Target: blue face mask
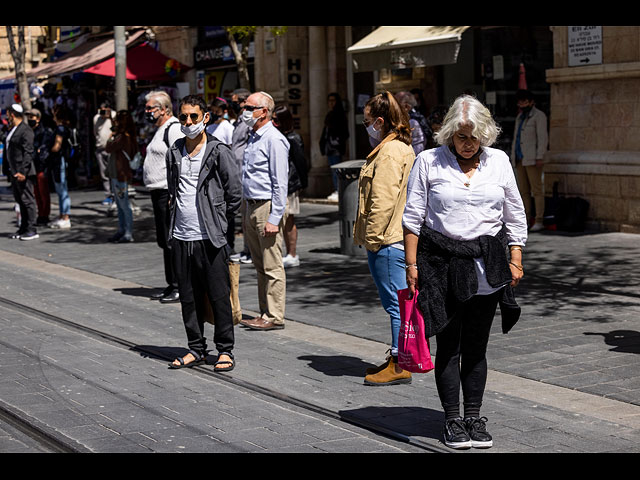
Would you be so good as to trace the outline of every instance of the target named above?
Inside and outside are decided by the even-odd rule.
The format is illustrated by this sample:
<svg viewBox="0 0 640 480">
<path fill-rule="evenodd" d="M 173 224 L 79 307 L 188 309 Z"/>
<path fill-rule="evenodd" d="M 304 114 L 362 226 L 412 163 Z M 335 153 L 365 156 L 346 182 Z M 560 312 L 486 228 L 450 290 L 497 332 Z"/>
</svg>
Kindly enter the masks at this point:
<svg viewBox="0 0 640 480">
<path fill-rule="evenodd" d="M 382 141 L 382 130 L 378 130 L 374 129 L 376 121 L 369 125 L 366 129 L 369 136 L 374 140 L 378 142 Z"/>
</svg>

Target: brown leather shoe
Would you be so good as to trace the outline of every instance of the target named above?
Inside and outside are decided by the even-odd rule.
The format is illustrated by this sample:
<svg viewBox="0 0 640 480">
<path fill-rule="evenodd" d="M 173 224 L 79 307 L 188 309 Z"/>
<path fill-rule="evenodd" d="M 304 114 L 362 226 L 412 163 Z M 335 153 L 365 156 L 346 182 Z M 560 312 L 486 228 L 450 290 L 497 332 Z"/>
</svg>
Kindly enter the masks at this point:
<svg viewBox="0 0 640 480">
<path fill-rule="evenodd" d="M 251 329 L 258 330 L 267 330 L 284 329 L 284 324 L 277 324 L 261 317 L 257 317 L 250 320 L 242 320 L 240 323 Z"/>
<path fill-rule="evenodd" d="M 377 373 L 366 376 L 364 381 L 365 385 L 375 386 L 379 386 L 411 383 L 412 379 L 411 373 L 403 369 L 401 373 L 397 373 L 395 369 L 396 365 L 392 356 L 387 366 L 387 367 Z"/>
</svg>

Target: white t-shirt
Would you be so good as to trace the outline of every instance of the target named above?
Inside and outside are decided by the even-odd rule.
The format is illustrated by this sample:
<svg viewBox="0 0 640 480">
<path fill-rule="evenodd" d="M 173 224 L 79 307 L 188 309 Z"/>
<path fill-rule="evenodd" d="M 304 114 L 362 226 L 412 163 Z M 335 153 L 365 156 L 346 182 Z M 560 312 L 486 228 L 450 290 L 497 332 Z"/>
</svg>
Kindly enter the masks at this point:
<svg viewBox="0 0 640 480">
<path fill-rule="evenodd" d="M 527 226 L 524 208 L 508 156 L 501 150 L 483 147 L 478 168 L 470 179 L 462 171 L 454 155 L 446 145 L 437 148 L 424 151 L 417 156 L 408 180 L 406 205 L 403 216 L 403 226 L 418 236 L 423 223 L 450 238 L 458 240 L 472 240 L 484 235 L 496 236 L 505 224 L 509 245 L 524 245 L 527 239 Z M 498 290 L 487 283 L 483 259 L 478 257 L 475 261 L 479 285 L 478 294 L 485 295 Z"/>
<path fill-rule="evenodd" d="M 213 136 L 221 142 L 228 145 L 232 145 L 232 139 L 234 128 L 229 121 L 225 119 L 221 122 L 212 124 L 206 127 L 206 132 Z"/>
<path fill-rule="evenodd" d="M 168 147 L 164 140 L 165 129 L 169 128 L 168 142 L 171 146 L 178 138 L 185 137 L 181 131 L 179 122 L 176 117 L 171 117 L 161 126 L 156 131 L 151 141 L 147 146 L 143 169 L 143 182 L 148 189 L 167 189 L 166 159 L 165 158 Z"/>
<path fill-rule="evenodd" d="M 200 218 L 197 206 L 197 187 L 198 179 L 206 147 L 206 142 L 197 154 L 191 158 L 183 147 L 177 196 L 176 213 L 173 235 L 177 239 L 185 241 L 191 241 L 207 239 L 208 237 L 204 224 Z"/>
</svg>

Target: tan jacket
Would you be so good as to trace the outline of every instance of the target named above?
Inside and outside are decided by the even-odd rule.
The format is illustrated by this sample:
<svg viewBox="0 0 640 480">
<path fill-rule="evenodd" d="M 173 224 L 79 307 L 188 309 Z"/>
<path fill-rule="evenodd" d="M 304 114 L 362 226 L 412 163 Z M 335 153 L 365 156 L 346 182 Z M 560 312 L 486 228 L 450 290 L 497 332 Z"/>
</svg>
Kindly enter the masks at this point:
<svg viewBox="0 0 640 480">
<path fill-rule="evenodd" d="M 381 246 L 391 244 L 403 240 L 402 218 L 406 201 L 406 190 L 408 178 L 415 159 L 415 153 L 412 147 L 396 139 L 396 133 L 391 133 L 370 153 L 365 164 L 361 169 L 359 179 L 359 198 L 358 213 L 354 226 L 353 236 L 355 244 L 364 246 L 368 250 L 375 252 L 379 250 Z"/>
</svg>

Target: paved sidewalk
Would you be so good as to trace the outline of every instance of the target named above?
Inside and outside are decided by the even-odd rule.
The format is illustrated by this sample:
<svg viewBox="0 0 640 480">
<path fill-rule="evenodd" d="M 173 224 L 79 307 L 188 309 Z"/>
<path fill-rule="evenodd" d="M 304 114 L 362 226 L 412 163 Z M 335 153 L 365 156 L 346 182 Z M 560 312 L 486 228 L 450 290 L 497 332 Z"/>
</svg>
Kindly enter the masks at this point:
<svg viewBox="0 0 640 480">
<path fill-rule="evenodd" d="M 542 231 L 531 235 L 525 253 L 525 279 L 516 293 L 523 310 L 521 320 L 508 335 L 500 334 L 497 316 L 488 351 L 490 373 L 483 411 L 496 444 L 489 452 L 640 452 L 640 236 L 616 233 L 572 235 Z M 166 362 L 122 351 L 72 333 L 62 334 L 54 327 L 0 308 L 3 336 L 0 346 L 0 400 L 33 416 L 94 451 L 328 451 L 341 452 L 418 451 L 407 445 L 391 445 L 370 433 L 318 418 L 285 406 L 275 407 L 250 392 L 241 392 L 192 372 L 166 370 Z M 236 327 L 236 369 L 228 374 L 344 415 L 377 422 L 442 451 L 449 451 L 439 442 L 442 417 L 432 374 L 415 375 L 412 385 L 379 388 L 363 386 L 363 370 L 384 360 L 389 327 L 367 267 L 366 258 L 340 255 L 337 205 L 304 202 L 298 219 L 300 267 L 287 270 L 287 327 L 282 331 L 256 332 Z M 111 245 L 105 240 L 115 231 L 117 219 L 105 216 L 99 191 L 72 191 L 72 229 L 67 231 L 40 230 L 41 238 L 27 243 L 7 238 L 16 229 L 11 194 L 0 181 L 0 273 L 4 279 L 1 296 L 170 354 L 184 350 L 184 335 L 178 305 L 162 305 L 148 300 L 148 295 L 164 286 L 160 250 L 155 243 L 150 200 L 143 191 L 136 196 L 142 212 L 134 218 L 135 244 Z M 241 265 L 241 290 L 242 311 L 249 315 L 258 309 L 253 266 Z M 81 364 L 68 364 L 69 357 L 82 359 Z M 131 423 L 132 409 L 143 413 Z"/>
</svg>

